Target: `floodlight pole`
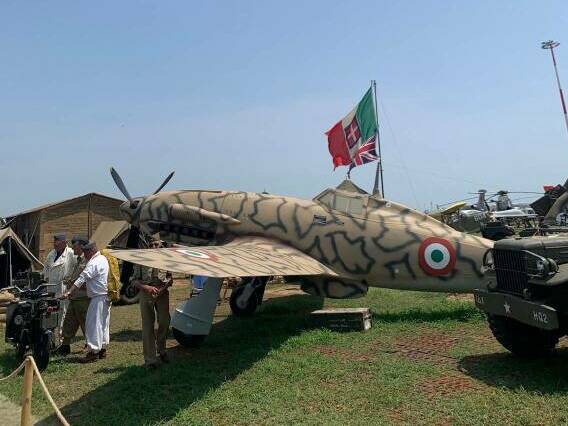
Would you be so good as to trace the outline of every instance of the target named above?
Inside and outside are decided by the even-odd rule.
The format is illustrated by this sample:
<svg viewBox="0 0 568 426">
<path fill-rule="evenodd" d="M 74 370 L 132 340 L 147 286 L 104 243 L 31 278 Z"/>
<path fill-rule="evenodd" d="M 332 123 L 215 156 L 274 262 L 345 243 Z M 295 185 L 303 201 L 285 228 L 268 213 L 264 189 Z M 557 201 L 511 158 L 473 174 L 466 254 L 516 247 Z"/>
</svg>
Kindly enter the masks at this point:
<svg viewBox="0 0 568 426">
<path fill-rule="evenodd" d="M 566 106 L 564 99 L 563 92 L 560 81 L 554 52 L 554 48 L 558 47 L 560 43 L 552 40 L 549 40 L 541 43 L 541 48 L 544 49 L 550 50 L 556 77 L 558 87 L 564 116 L 566 128 L 568 132 L 568 116 Z"/>
</svg>

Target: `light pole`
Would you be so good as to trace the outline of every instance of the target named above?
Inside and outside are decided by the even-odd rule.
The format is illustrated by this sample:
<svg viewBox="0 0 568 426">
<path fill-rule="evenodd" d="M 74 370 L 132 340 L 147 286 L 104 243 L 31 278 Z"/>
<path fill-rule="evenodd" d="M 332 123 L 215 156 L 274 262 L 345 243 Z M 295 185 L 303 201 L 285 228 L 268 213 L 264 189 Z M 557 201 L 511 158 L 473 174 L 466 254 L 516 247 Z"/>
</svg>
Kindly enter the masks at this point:
<svg viewBox="0 0 568 426">
<path fill-rule="evenodd" d="M 566 127 L 568 132 L 568 117 L 562 89 L 561 86 L 558 71 L 555 57 L 554 52 L 554 48 L 558 47 L 560 43 L 552 40 L 549 40 L 541 43 L 541 48 L 550 50 L 552 58 L 554 68 L 560 95 L 561 103 L 565 120 Z"/>
</svg>

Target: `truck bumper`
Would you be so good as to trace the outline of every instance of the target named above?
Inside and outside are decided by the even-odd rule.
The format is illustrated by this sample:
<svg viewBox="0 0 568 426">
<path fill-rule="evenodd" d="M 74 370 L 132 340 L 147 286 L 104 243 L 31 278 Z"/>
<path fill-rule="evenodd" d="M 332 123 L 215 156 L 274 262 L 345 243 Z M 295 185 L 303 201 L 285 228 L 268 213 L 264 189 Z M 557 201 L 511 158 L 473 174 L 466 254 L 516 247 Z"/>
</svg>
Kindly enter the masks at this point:
<svg viewBox="0 0 568 426">
<path fill-rule="evenodd" d="M 477 288 L 474 292 L 474 297 L 476 305 L 479 309 L 491 314 L 512 318 L 520 322 L 540 329 L 551 330 L 555 330 L 559 328 L 559 323 L 557 311 L 553 308 L 549 306 L 533 302 L 527 301 L 519 297 L 507 294 L 491 292 Z"/>
</svg>

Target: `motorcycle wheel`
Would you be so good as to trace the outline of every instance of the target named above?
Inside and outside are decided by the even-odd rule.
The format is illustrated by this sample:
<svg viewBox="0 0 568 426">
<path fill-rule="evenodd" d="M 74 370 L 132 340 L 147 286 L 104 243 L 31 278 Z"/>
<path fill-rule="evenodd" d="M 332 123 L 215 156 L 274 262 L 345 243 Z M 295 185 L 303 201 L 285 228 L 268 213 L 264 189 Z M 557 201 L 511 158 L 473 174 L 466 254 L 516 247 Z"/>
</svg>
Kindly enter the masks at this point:
<svg viewBox="0 0 568 426">
<path fill-rule="evenodd" d="M 22 362 L 24 360 L 27 350 L 26 346 L 23 344 L 17 344 L 16 347 L 16 358 L 18 362 Z"/>
<path fill-rule="evenodd" d="M 33 356 L 39 371 L 41 372 L 45 370 L 49 364 L 50 354 L 49 341 L 47 338 L 46 341 L 34 345 L 33 350 Z"/>
</svg>

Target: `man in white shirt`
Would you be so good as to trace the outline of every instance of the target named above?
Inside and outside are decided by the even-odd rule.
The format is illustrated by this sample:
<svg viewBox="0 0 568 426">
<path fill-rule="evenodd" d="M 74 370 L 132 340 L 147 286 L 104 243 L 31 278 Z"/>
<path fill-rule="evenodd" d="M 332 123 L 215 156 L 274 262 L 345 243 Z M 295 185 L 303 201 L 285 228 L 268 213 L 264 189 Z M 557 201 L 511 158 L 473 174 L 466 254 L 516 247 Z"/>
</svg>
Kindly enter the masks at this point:
<svg viewBox="0 0 568 426">
<path fill-rule="evenodd" d="M 57 298 L 65 292 L 64 280 L 72 271 L 75 259 L 73 250 L 67 246 L 66 235 L 64 232 L 54 234 L 53 248 L 48 254 L 43 271 L 43 276 L 48 284 L 55 284 L 57 287 L 48 287 L 48 293 L 54 293 Z M 55 338 L 56 346 L 59 345 L 63 321 L 67 310 L 68 302 L 66 301 L 60 304 L 60 312 L 58 328 L 55 331 Z"/>
<path fill-rule="evenodd" d="M 94 242 L 89 242 L 81 247 L 87 262 L 84 269 L 79 276 L 69 291 L 62 296 L 66 299 L 80 288 L 85 286 L 90 300 L 86 318 L 86 340 L 88 348 L 88 352 L 82 360 L 83 363 L 93 362 L 106 356 L 106 348 L 109 338 L 108 329 L 110 310 L 110 306 L 108 298 L 108 281 L 109 265 L 106 257 L 100 254 Z"/>
<path fill-rule="evenodd" d="M 55 291 L 56 297 L 62 295 L 65 289 L 63 285 L 63 280 L 72 270 L 74 259 L 74 253 L 72 249 L 67 246 L 66 235 L 65 233 L 58 233 L 54 235 L 53 246 L 54 248 L 48 253 L 43 271 L 43 276 L 49 284 L 57 284 L 58 286 Z M 50 293 L 54 291 L 50 289 Z"/>
</svg>

